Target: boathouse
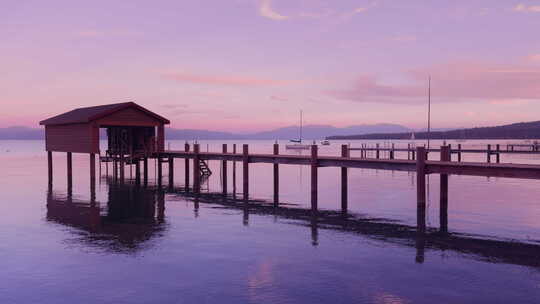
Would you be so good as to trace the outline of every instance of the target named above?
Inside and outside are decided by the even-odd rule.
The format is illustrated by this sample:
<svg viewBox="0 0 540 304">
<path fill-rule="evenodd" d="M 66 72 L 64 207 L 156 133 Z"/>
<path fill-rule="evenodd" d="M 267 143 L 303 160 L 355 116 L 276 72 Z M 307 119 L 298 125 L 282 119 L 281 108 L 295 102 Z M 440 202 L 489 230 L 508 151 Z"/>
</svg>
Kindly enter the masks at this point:
<svg viewBox="0 0 540 304">
<path fill-rule="evenodd" d="M 52 180 L 52 152 L 67 152 L 68 158 L 68 179 L 71 180 L 71 153 L 90 153 L 91 169 L 91 175 L 94 180 L 95 154 L 101 155 L 99 143 L 101 128 L 106 128 L 108 144 L 105 152 L 106 157 L 117 160 L 127 158 L 131 160 L 150 157 L 156 153 L 164 151 L 165 136 L 164 131 L 164 125 L 169 124 L 169 120 L 133 102 L 120 103 L 80 108 L 43 120 L 39 124 L 45 126 L 45 139 L 49 163 L 49 179 Z"/>
<path fill-rule="evenodd" d="M 140 106 L 133 102 L 122 103 L 80 108 L 43 120 L 39 124 L 45 126 L 46 150 L 58 152 L 91 153 L 99 153 L 99 128 L 107 128 L 108 144 L 108 149 L 111 154 L 123 153 L 150 152 L 164 151 L 164 125 L 171 123 L 167 119 Z"/>
</svg>

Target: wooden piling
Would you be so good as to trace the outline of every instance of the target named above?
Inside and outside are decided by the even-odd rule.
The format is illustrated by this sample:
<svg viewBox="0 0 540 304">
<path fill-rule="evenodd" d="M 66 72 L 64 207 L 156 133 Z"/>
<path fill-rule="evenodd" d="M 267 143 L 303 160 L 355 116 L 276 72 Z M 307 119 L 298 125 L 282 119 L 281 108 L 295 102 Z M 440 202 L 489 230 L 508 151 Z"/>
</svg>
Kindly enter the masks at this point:
<svg viewBox="0 0 540 304">
<path fill-rule="evenodd" d="M 348 207 L 348 171 L 347 167 L 341 167 L 341 209 L 342 213 L 347 213 Z M 342 145 L 341 148 L 341 156 L 345 158 L 349 158 L 349 151 L 347 145 Z"/>
<path fill-rule="evenodd" d="M 194 152 L 193 150 L 194 155 L 193 160 L 193 190 L 195 194 L 199 194 L 200 192 L 200 165 L 199 144 L 194 144 L 193 147 Z"/>
<path fill-rule="evenodd" d="M 228 176 L 227 171 L 227 162 L 226 160 L 222 160 L 222 191 L 223 195 L 227 195 L 227 180 Z M 227 152 L 227 144 L 223 144 L 222 147 L 222 151 L 225 155 Z"/>
<path fill-rule="evenodd" d="M 185 190 L 188 191 L 189 191 L 190 178 L 190 172 L 189 174 L 190 168 L 190 163 L 189 158 L 185 158 Z M 185 152 L 189 152 L 190 150 L 190 146 L 186 141 L 185 146 Z"/>
<path fill-rule="evenodd" d="M 279 164 L 275 163 L 273 165 L 273 198 L 274 204 L 276 207 L 279 203 Z M 275 155 L 279 155 L 279 144 L 275 143 L 273 146 L 273 154 Z"/>
<path fill-rule="evenodd" d="M 149 158 L 145 157 L 143 159 L 143 169 L 144 171 L 143 182 L 145 186 L 148 184 L 148 175 L 149 177 L 148 170 L 148 159 Z"/>
<path fill-rule="evenodd" d="M 93 186 L 95 189 L 96 177 L 96 172 L 95 168 L 96 164 L 96 160 L 95 153 L 90 153 L 90 179 L 91 187 Z"/>
<path fill-rule="evenodd" d="M 125 171 L 125 167 L 124 156 L 122 153 L 120 156 L 120 162 L 119 166 L 120 174 L 120 182 L 123 183 L 124 183 Z"/>
<path fill-rule="evenodd" d="M 500 163 L 500 144 L 497 144 L 496 147 L 497 152 L 496 155 L 496 163 Z"/>
<path fill-rule="evenodd" d="M 174 159 L 171 155 L 168 159 L 168 179 L 169 187 L 172 188 L 173 188 L 174 184 Z"/>
<path fill-rule="evenodd" d="M 426 158 L 426 151 L 425 147 L 417 147 L 417 160 L 416 164 L 417 184 L 417 228 L 419 232 L 425 232 L 426 226 L 425 218 L 426 212 L 426 168 L 425 164 Z"/>
<path fill-rule="evenodd" d="M 137 158 L 135 164 L 135 180 L 137 185 L 139 185 L 141 182 L 141 173 L 140 160 L 141 159 Z"/>
<path fill-rule="evenodd" d="M 377 143 L 376 146 L 376 158 L 379 159 L 380 157 L 379 143 Z"/>
<path fill-rule="evenodd" d="M 233 177 L 232 175 L 233 183 L 233 195 L 235 198 L 236 194 L 236 162 L 237 161 L 233 160 Z M 237 153 L 236 144 L 233 144 L 233 154 L 235 154 Z"/>
<path fill-rule="evenodd" d="M 391 149 L 390 153 L 389 157 L 390 155 L 390 159 L 394 159 L 394 151 L 395 153 L 394 148 L 395 150 L 394 145 L 394 143 L 391 144 Z"/>
<path fill-rule="evenodd" d="M 461 162 L 462 160 L 462 151 L 461 153 L 462 148 L 461 144 L 458 144 L 458 162 Z"/>
<path fill-rule="evenodd" d="M 248 146 L 247 144 L 243 144 L 243 159 L 242 157 L 243 163 L 243 198 L 247 203 L 249 196 L 249 159 L 248 152 L 249 154 Z"/>
<path fill-rule="evenodd" d="M 312 212 L 317 212 L 318 206 L 317 207 L 318 201 L 318 188 L 317 190 L 318 182 L 318 169 L 317 171 L 318 163 L 318 159 L 317 161 L 318 153 L 318 146 L 316 145 L 311 145 L 311 156 L 310 160 L 311 168 L 311 208 Z"/>
<path fill-rule="evenodd" d="M 113 167 L 112 165 L 113 173 L 113 178 L 116 183 L 118 179 L 118 161 L 115 156 L 113 159 Z"/>
<path fill-rule="evenodd" d="M 67 152 L 67 176 L 68 188 L 71 188 L 72 186 L 72 152 Z"/>
<path fill-rule="evenodd" d="M 48 165 L 48 183 L 51 184 L 52 184 L 53 180 L 53 166 L 52 151 L 47 151 Z"/>
<path fill-rule="evenodd" d="M 440 174 L 440 231 L 445 233 L 448 232 L 448 174 Z M 449 146 L 441 146 L 441 161 L 451 161 L 451 154 Z"/>
<path fill-rule="evenodd" d="M 156 159 L 157 163 L 156 162 L 157 168 L 157 182 L 159 187 L 163 186 L 162 185 L 163 172 L 163 168 L 162 159 L 160 155 L 158 155 Z"/>
<path fill-rule="evenodd" d="M 487 163 L 490 163 L 491 161 L 491 144 L 488 144 L 487 147 Z"/>
</svg>

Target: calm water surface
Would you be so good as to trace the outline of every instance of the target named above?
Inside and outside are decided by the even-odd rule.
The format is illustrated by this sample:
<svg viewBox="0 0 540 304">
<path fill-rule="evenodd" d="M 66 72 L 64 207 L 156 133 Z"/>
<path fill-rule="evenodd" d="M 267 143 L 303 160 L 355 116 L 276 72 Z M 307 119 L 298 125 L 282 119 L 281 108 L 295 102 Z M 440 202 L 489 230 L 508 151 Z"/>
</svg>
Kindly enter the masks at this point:
<svg viewBox="0 0 540 304">
<path fill-rule="evenodd" d="M 323 210 L 318 218 L 309 214 L 309 167 L 280 165 L 281 208 L 273 208 L 268 202 L 272 196 L 272 167 L 267 164 L 250 164 L 250 192 L 252 201 L 247 207 L 230 196 L 226 199 L 215 193 L 221 191 L 220 169 L 218 161 L 209 162 L 214 173 L 203 187 L 203 194 L 197 200 L 184 191 L 184 160 L 175 161 L 175 187 L 160 189 L 154 186 L 154 162 L 150 167 L 151 184 L 145 189 L 129 183 L 117 186 L 106 177 L 104 164 L 94 197 L 90 191 L 88 155 L 74 155 L 74 189 L 67 190 L 65 154 L 54 154 L 54 183 L 51 191 L 47 186 L 46 159 L 42 141 L 0 141 L 0 210 L 2 217 L 0 224 L 0 303 L 540 303 L 540 181 L 451 176 L 449 184 L 449 236 L 438 234 L 438 176 L 429 176 L 428 224 L 431 232 L 424 238 L 416 237 L 416 194 L 415 177 L 412 173 L 356 169 L 349 170 L 350 208 L 352 215 L 345 219 L 334 211 L 339 209 L 339 170 L 334 168 L 319 168 L 319 207 Z M 540 164 L 540 156 L 503 156 L 503 162 Z M 272 141 L 251 141 L 250 152 L 270 153 Z M 201 142 L 201 150 L 219 151 L 224 141 Z M 339 142 L 334 142 L 330 147 L 321 147 L 320 154 L 339 155 Z M 241 193 L 241 164 L 237 164 L 237 193 Z M 465 155 L 464 161 L 485 160 L 485 155 Z M 181 149 L 184 141 L 170 141 L 171 149 Z M 468 141 L 462 145 L 485 145 L 488 141 Z M 229 184 L 232 189 L 232 163 L 229 167 Z"/>
</svg>

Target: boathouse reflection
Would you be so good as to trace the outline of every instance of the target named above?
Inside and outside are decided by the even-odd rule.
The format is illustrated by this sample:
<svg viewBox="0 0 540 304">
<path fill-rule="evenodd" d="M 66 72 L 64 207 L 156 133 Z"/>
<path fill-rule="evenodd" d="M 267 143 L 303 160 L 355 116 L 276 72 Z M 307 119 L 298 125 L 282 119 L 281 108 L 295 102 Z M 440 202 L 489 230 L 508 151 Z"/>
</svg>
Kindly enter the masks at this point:
<svg viewBox="0 0 540 304">
<path fill-rule="evenodd" d="M 109 184 L 107 202 L 103 203 L 96 201 L 94 192 L 92 192 L 90 200 L 82 200 L 73 198 L 69 190 L 66 195 L 49 190 L 47 194 L 47 220 L 79 229 L 75 233 L 80 236 L 80 241 L 109 250 L 123 252 L 135 251 L 143 247 L 147 241 L 161 235 L 165 229 L 164 214 L 165 210 L 164 199 L 164 193 L 155 189 L 144 188 L 139 186 L 126 184 Z"/>
</svg>

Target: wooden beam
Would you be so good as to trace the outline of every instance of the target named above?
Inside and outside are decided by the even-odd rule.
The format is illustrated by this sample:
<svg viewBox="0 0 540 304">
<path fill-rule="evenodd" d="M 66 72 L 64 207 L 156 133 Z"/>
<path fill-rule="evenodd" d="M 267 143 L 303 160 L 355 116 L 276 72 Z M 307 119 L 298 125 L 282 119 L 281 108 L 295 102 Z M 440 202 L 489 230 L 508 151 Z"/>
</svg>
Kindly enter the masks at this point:
<svg viewBox="0 0 540 304">
<path fill-rule="evenodd" d="M 141 182 L 141 174 L 140 159 L 136 159 L 135 166 L 135 180 L 137 185 L 139 185 Z"/>
<path fill-rule="evenodd" d="M 341 167 L 341 210 L 343 213 L 347 213 L 348 207 L 348 168 L 346 167 Z M 341 155 L 344 159 L 349 157 L 349 151 L 347 145 L 342 145 L 341 148 Z"/>
<path fill-rule="evenodd" d="M 426 226 L 425 218 L 426 214 L 426 163 L 425 165 L 426 157 L 426 149 L 423 147 L 417 147 L 417 160 L 416 164 L 417 184 L 417 228 L 419 232 L 425 232 Z"/>
<path fill-rule="evenodd" d="M 91 187 L 93 186 L 95 189 L 96 177 L 96 169 L 95 171 L 96 163 L 96 157 L 95 153 L 90 153 L 90 179 Z"/>
<path fill-rule="evenodd" d="M 249 149 L 247 144 L 243 144 L 243 152 L 242 156 L 243 164 L 243 198 L 247 203 L 249 196 Z"/>
<path fill-rule="evenodd" d="M 173 157 L 169 157 L 168 160 L 168 177 L 169 187 L 174 187 L 174 159 Z"/>
<path fill-rule="evenodd" d="M 193 156 L 194 154 L 193 163 L 193 190 L 195 194 L 199 194 L 200 192 L 200 165 L 199 144 L 194 144 L 193 147 Z"/>
<path fill-rule="evenodd" d="M 190 162 L 188 158 L 185 158 L 185 190 L 188 191 L 189 191 L 190 178 L 190 172 L 189 174 L 190 168 L 189 170 L 190 164 Z M 189 152 L 190 150 L 190 146 L 186 141 L 185 145 L 185 149 L 184 147 L 185 152 Z"/>
<path fill-rule="evenodd" d="M 279 164 L 275 163 L 273 165 L 273 202 L 276 207 L 279 203 Z M 273 146 L 273 155 L 279 155 L 279 144 L 276 142 Z"/>
<path fill-rule="evenodd" d="M 318 159 L 317 161 L 318 153 L 318 149 L 317 145 L 311 145 L 311 155 L 310 159 L 311 171 L 311 209 L 313 213 L 317 212 L 318 208 L 318 188 L 317 190 L 318 182 Z"/>
<path fill-rule="evenodd" d="M 448 174 L 440 174 L 440 231 L 444 233 L 448 232 Z M 441 156 L 440 154 L 441 161 L 450 161 L 451 159 L 450 146 L 442 146 L 441 149 Z"/>
<path fill-rule="evenodd" d="M 233 195 L 235 198 L 236 194 L 236 162 L 237 161 L 233 160 L 233 177 L 232 175 L 233 183 Z M 233 144 L 233 154 L 235 154 L 237 153 L 236 144 Z"/>
<path fill-rule="evenodd" d="M 47 151 L 48 167 L 48 183 L 51 184 L 53 183 L 53 164 L 52 151 Z"/>
<path fill-rule="evenodd" d="M 156 159 L 157 171 L 157 178 L 158 186 L 161 187 L 162 185 L 163 172 L 163 168 L 162 159 L 160 154 L 158 154 Z"/>
<path fill-rule="evenodd" d="M 222 160 L 222 191 L 223 195 L 227 196 L 227 180 L 228 176 L 227 171 L 227 160 Z M 227 144 L 223 144 L 222 147 L 222 152 L 225 154 L 227 154 Z"/>
<path fill-rule="evenodd" d="M 124 156 L 122 153 L 120 156 L 120 162 L 119 166 L 120 174 L 120 182 L 123 183 L 124 183 L 125 171 L 125 167 Z"/>
<path fill-rule="evenodd" d="M 144 171 L 143 182 L 146 187 L 148 183 L 148 175 L 149 177 L 148 170 L 148 159 L 149 158 L 145 157 L 143 159 L 143 169 Z"/>
<path fill-rule="evenodd" d="M 72 152 L 67 152 L 67 178 L 68 188 L 71 188 L 72 186 Z"/>
</svg>

